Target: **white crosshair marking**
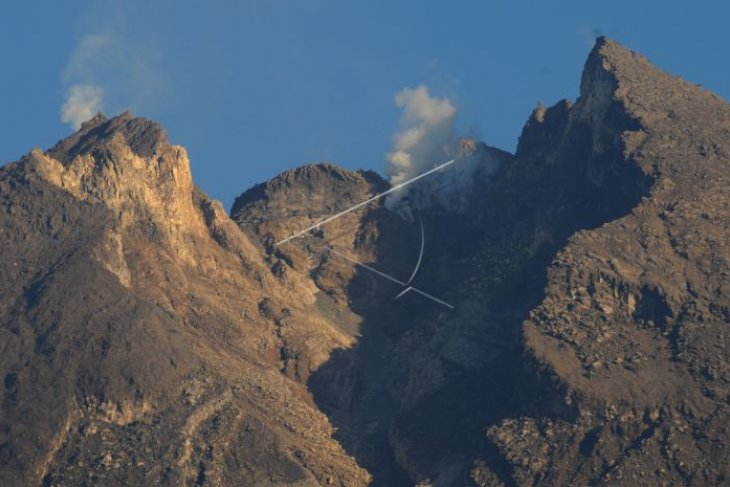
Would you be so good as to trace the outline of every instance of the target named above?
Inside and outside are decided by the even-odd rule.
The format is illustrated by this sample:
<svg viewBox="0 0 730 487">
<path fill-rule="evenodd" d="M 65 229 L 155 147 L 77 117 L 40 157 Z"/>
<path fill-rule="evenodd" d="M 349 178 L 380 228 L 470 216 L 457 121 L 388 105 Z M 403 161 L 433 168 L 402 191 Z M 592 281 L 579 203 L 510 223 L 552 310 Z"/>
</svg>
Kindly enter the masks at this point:
<svg viewBox="0 0 730 487">
<path fill-rule="evenodd" d="M 334 254 L 339 256 L 350 262 L 374 273 L 384 278 L 403 286 L 407 286 L 404 290 L 397 295 L 394 299 L 398 299 L 411 291 L 415 292 L 440 304 L 451 309 L 455 308 L 452 305 L 412 286 L 375 268 L 351 258 L 344 254 L 336 250 L 332 247 L 328 245 L 327 250 Z"/>
<path fill-rule="evenodd" d="M 397 185 L 382 193 L 376 195 L 366 200 L 321 221 L 274 244 L 277 246 L 288 242 L 295 238 L 300 237 L 317 228 L 368 204 L 396 191 L 422 178 L 438 171 L 454 163 L 456 159 L 453 159 L 441 164 L 428 171 Z M 451 309 L 455 307 L 421 290 L 409 285 L 415 277 L 421 262 L 423 256 L 424 244 L 424 232 L 422 220 L 420 222 L 421 236 L 422 238 L 418 261 L 416 266 L 408 281 L 403 282 L 370 266 L 353 259 L 335 250 L 331 245 L 326 247 L 330 252 L 380 276 L 405 287 L 395 298 L 396 300 L 411 291 L 415 292 L 438 303 Z"/>
</svg>

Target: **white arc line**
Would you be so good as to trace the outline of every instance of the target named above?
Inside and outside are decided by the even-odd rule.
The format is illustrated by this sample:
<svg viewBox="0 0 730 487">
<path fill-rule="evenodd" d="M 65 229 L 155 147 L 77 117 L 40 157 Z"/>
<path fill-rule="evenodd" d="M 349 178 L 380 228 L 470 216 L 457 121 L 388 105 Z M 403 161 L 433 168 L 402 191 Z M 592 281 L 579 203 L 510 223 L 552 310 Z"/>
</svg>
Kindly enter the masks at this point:
<svg viewBox="0 0 730 487">
<path fill-rule="evenodd" d="M 440 304 L 449 308 L 450 309 L 454 309 L 454 306 L 451 305 L 415 287 L 409 287 L 409 290 L 413 291 Z M 405 294 L 405 291 L 404 293 L 401 294 Z"/>
<path fill-rule="evenodd" d="M 366 200 L 321 221 L 276 243 L 275 246 L 278 246 L 321 226 L 372 202 L 402 188 L 409 184 L 435 172 L 455 162 L 455 158 L 437 166 L 432 169 L 413 178 L 397 185 L 384 192 L 374 196 Z"/>
<path fill-rule="evenodd" d="M 406 286 L 406 283 L 403 282 L 370 266 L 350 258 L 344 254 L 337 251 L 331 247 L 327 247 L 331 252 L 349 261 L 350 262 L 360 266 L 385 278 L 402 286 Z"/>
<path fill-rule="evenodd" d="M 362 267 L 378 275 L 402 286 L 408 286 L 405 290 L 401 291 L 395 298 L 396 300 L 410 291 L 413 291 L 423 296 L 451 309 L 455 307 L 419 289 L 412 286 L 409 286 L 405 283 L 374 268 L 351 258 L 342 253 L 338 252 L 332 246 L 328 247 L 329 251 L 345 259 L 354 264 Z"/>
<path fill-rule="evenodd" d="M 425 238 L 423 222 L 421 217 L 419 213 L 419 220 L 421 235 L 421 243 L 418 260 L 414 269 L 406 284 L 410 284 L 415 277 L 417 273 L 421 263 L 424 251 L 425 245 Z"/>
</svg>

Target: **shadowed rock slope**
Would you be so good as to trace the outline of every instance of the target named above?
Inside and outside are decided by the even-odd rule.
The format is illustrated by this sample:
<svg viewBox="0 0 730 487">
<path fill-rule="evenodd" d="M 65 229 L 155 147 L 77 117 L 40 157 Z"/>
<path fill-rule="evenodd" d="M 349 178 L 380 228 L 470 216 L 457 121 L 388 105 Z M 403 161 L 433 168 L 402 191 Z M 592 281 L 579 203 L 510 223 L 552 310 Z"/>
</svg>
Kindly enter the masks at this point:
<svg viewBox="0 0 730 487">
<path fill-rule="evenodd" d="M 606 195 L 598 195 L 599 208 L 610 208 L 618 199 L 617 213 L 627 213 L 594 229 L 574 233 L 548 268 L 544 296 L 522 325 L 524 349 L 554 381 L 574 415 L 563 419 L 521 415 L 503 421 L 488 430 L 488 436 L 512 466 L 512 478 L 520 485 L 535 482 L 556 485 L 574 483 L 633 485 L 720 485 L 730 481 L 728 459 L 730 388 L 727 339 L 730 323 L 728 278 L 730 251 L 730 106 L 718 97 L 683 80 L 658 71 L 646 59 L 610 41 L 600 40 L 589 58 L 583 78 L 581 98 L 570 111 L 568 124 L 587 124 L 591 154 L 599 154 L 620 137 L 622 153 L 612 164 L 589 164 L 585 173 L 592 185 L 605 188 Z M 631 119 L 623 132 L 614 132 L 613 116 Z M 620 196 L 624 201 L 637 203 L 622 209 Z"/>
<path fill-rule="evenodd" d="M 730 319 L 730 106 L 715 95 L 653 67 L 646 59 L 607 39 L 600 39 L 587 59 L 578 100 L 534 110 L 512 155 L 470 140 L 461 141 L 455 172 L 439 174 L 403 197 L 403 212 L 389 211 L 380 200 L 280 246 L 276 242 L 389 187 L 376 173 L 319 164 L 293 169 L 240 195 L 229 215 L 193 185 L 185 149 L 171 144 L 158 124 L 124 114 L 109 121 L 100 115 L 48 151 L 37 150 L 0 169 L 0 377 L 4 378 L 0 408 L 0 485 L 522 485 L 721 485 L 728 482 L 730 383 L 727 342 Z M 453 310 L 412 292 L 394 300 L 403 287 L 353 262 L 362 262 L 405 282 L 414 269 L 420 246 L 420 221 L 425 235 L 423 263 L 411 284 L 453 305 Z"/>
<path fill-rule="evenodd" d="M 499 159 L 500 167 L 469 191 L 468 204 L 452 208 L 437 204 L 422 212 L 427 244 L 424 266 L 414 284 L 424 286 L 456 306 L 452 312 L 413 295 L 393 302 L 398 287 L 323 250 L 330 241 L 349 256 L 398 276 L 407 276 L 416 258 L 417 228 L 377 206 L 325 226 L 300 241 L 269 249 L 270 255 L 311 278 L 318 287 L 334 296 L 334 309 L 346 308 L 362 318 L 357 346 L 336 352 L 308 381 L 316 401 L 338 427 L 337 438 L 375 477 L 375 484 L 494 485 L 546 485 L 589 484 L 643 485 L 670 484 L 713 485 L 726 482 L 728 384 L 727 315 L 728 201 L 728 104 L 713 94 L 653 67 L 646 59 L 609 40 L 599 40 L 585 65 L 579 100 L 536 109 L 526 124 L 515 156 L 492 152 L 486 166 Z M 349 198 L 350 190 L 322 190 L 353 173 L 339 174 L 309 188 L 307 171 L 330 176 L 331 166 L 311 166 L 281 176 L 244 194 L 234 206 L 233 217 L 252 238 L 272 243 L 359 200 Z M 295 213 L 288 202 L 297 199 L 329 202 Z M 322 214 L 305 214 L 324 207 Z"/>
</svg>

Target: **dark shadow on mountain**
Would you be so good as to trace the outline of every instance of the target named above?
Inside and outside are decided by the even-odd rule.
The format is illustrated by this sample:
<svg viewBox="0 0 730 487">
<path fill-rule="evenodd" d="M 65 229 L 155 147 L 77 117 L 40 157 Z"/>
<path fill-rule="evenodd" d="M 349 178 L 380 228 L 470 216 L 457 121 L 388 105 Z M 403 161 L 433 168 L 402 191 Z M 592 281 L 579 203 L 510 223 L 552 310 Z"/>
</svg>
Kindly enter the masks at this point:
<svg viewBox="0 0 730 487">
<path fill-rule="evenodd" d="M 560 417 L 571 421 L 576 413 L 563 403 L 564 393 L 539 368 L 522 345 L 522 323 L 544 298 L 548 268 L 558 252 L 577 231 L 596 228 L 629 212 L 648 191 L 652 183 L 632 161 L 624 160 L 621 134 L 639 126 L 617 109 L 609 109 L 603 132 L 596 134 L 588 123 L 568 126 L 570 104 L 562 102 L 544 113 L 541 127 L 526 130 L 516 157 L 502 167 L 488 184 L 473 195 L 471 207 L 461 215 L 434 208 L 422 213 L 427 239 L 423 268 L 413 284 L 455 305 L 453 311 L 415 295 L 397 300 L 392 299 L 402 289 L 361 268 L 346 290 L 353 311 L 363 317 L 360 342 L 351 349 L 337 351 L 308 381 L 315 400 L 337 429 L 336 439 L 374 476 L 374 485 L 411 485 L 441 472 L 447 485 L 467 485 L 473 460 L 480 459 L 506 485 L 515 485 L 509 464 L 489 441 L 484 431 L 506 418 L 521 415 Z M 379 230 L 374 266 L 406 277 L 409 273 L 402 262 L 414 260 L 417 251 L 402 238 L 417 231 L 383 208 L 370 212 Z M 414 401 L 404 402 L 403 387 L 409 367 L 410 353 L 430 353 L 430 360 L 439 361 L 444 377 L 437 388 Z M 460 335 L 467 341 L 478 335 L 480 367 L 467 367 L 439 352 L 438 344 Z M 461 321 L 459 307 L 477 308 L 479 319 Z M 408 460 L 407 470 L 419 478 L 409 478 L 395 459 L 399 456 Z M 595 153 L 594 140 L 600 139 L 604 150 Z"/>
</svg>

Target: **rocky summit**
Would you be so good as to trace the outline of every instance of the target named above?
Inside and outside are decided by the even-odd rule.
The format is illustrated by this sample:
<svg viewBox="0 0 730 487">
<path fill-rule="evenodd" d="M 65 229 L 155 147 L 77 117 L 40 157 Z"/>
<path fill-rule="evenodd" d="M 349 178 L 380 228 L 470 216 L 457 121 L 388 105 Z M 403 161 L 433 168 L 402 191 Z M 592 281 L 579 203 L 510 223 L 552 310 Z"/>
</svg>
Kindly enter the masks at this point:
<svg viewBox="0 0 730 487">
<path fill-rule="evenodd" d="M 406 211 L 381 198 L 292 239 L 286 238 L 390 188 L 376 172 L 344 170 L 330 163 L 295 168 L 248 190 L 237 198 L 230 213 L 194 185 L 185 148 L 171 144 L 160 125 L 125 113 L 109 120 L 100 114 L 46 152 L 39 149 L 0 169 L 0 379 L 0 485 L 399 486 L 727 485 L 730 478 L 730 104 L 698 86 L 660 71 L 642 56 L 601 37 L 585 62 L 578 99 L 538 108 L 528 118 L 514 155 L 473 140 L 461 139 L 453 173 L 446 169 L 398 196 Z"/>
</svg>

